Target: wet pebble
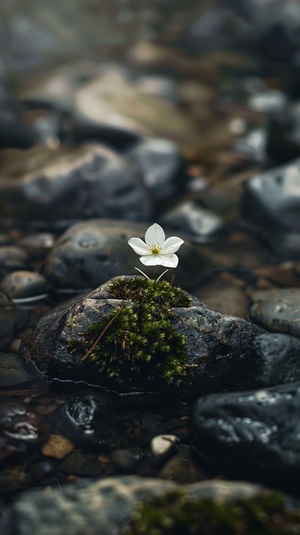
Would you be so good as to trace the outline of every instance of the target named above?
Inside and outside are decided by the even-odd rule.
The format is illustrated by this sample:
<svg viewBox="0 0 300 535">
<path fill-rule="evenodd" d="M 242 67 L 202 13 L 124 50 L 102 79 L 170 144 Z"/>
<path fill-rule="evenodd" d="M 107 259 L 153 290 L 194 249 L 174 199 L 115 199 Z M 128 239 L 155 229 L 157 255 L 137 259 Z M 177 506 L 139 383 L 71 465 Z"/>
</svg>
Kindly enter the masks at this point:
<svg viewBox="0 0 300 535">
<path fill-rule="evenodd" d="M 28 262 L 29 258 L 27 252 L 23 248 L 16 246 L 12 245 L 0 246 L 0 266 L 6 269 L 23 269 Z"/>
<path fill-rule="evenodd" d="M 125 450 L 113 450 L 110 456 L 111 461 L 114 466 L 118 471 L 118 473 L 124 474 L 133 473 L 138 465 L 139 465 L 143 456 L 142 452 Z"/>
<path fill-rule="evenodd" d="M 49 232 L 36 232 L 28 235 L 22 238 L 18 241 L 18 245 L 24 249 L 28 253 L 30 261 L 34 261 L 43 259 L 54 245 L 55 241 L 55 235 Z"/>
<path fill-rule="evenodd" d="M 6 276 L 0 283 L 0 290 L 10 299 L 14 302 L 29 301 L 34 301 L 46 297 L 48 293 L 49 286 L 45 277 L 39 273 L 28 271 L 14 271 Z"/>
<path fill-rule="evenodd" d="M 159 435 L 152 438 L 150 446 L 151 451 L 153 460 L 154 463 L 159 464 L 164 462 L 170 458 L 170 457 L 176 453 L 176 445 L 179 441 L 177 436 L 169 434 L 165 434 L 163 435 Z"/>
<path fill-rule="evenodd" d="M 184 171 L 184 163 L 177 146 L 175 143 L 166 139 L 158 139 L 154 138 L 141 141 L 125 152 L 126 156 L 136 164 L 140 170 L 143 177 L 143 181 L 149 189 L 154 200 L 159 203 L 166 201 L 170 197 L 174 195 L 178 189 L 179 185 L 184 183 L 185 174 Z"/>
<path fill-rule="evenodd" d="M 188 484 L 192 483 L 206 479 L 206 475 L 200 467 L 191 456 L 188 446 L 186 448 L 175 455 L 169 460 L 168 459 L 159 472 L 159 477 L 163 479 L 170 480 L 174 481 L 181 484 Z"/>
<path fill-rule="evenodd" d="M 53 285 L 57 287 L 77 289 L 93 288 L 115 276 L 125 273 L 133 273 L 136 256 L 127 243 L 131 237 L 144 233 L 145 226 L 133 223 L 126 222 L 126 226 L 112 220 L 103 220 L 99 219 L 73 225 L 59 238 L 47 259 L 45 265 L 45 273 Z"/>
<path fill-rule="evenodd" d="M 191 241 L 200 243 L 212 240 L 224 227 L 221 217 L 212 211 L 200 205 L 193 201 L 185 201 L 179 205 L 165 212 L 160 218 L 160 222 L 172 230 L 184 233 L 188 238 Z"/>
<path fill-rule="evenodd" d="M 300 226 L 299 222 L 300 196 L 300 160 L 296 160 L 283 167 L 275 168 L 260 175 L 255 176 L 245 183 L 245 191 L 242 203 L 242 218 L 245 225 L 256 233 L 262 238 L 267 241 L 268 245 L 280 256 L 291 258 L 300 256 Z"/>
<path fill-rule="evenodd" d="M 54 434 L 50 434 L 48 439 L 46 443 L 42 446 L 42 452 L 45 456 L 52 457 L 59 459 L 63 459 L 74 449 L 75 445 L 69 440 L 65 437 L 61 435 Z"/>
<path fill-rule="evenodd" d="M 252 298 L 253 302 L 250 308 L 251 319 L 260 325 L 269 330 L 292 334 L 292 335 L 300 337 L 300 309 L 299 305 L 300 301 L 300 288 L 279 288 L 274 290 L 259 291 L 253 294 Z"/>
</svg>

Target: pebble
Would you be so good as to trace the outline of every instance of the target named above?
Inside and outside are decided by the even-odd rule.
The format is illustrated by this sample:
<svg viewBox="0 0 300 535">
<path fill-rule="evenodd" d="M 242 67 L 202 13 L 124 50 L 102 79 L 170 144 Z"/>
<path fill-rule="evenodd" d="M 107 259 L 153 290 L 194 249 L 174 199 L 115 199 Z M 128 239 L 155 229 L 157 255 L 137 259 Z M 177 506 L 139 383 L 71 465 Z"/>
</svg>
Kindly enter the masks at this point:
<svg viewBox="0 0 300 535">
<path fill-rule="evenodd" d="M 35 232 L 37 233 L 32 233 L 22 238 L 18 241 L 18 245 L 26 251 L 29 256 L 29 260 L 32 261 L 40 260 L 44 258 L 54 245 L 55 241 L 55 235 L 49 232 Z"/>
<path fill-rule="evenodd" d="M 187 451 L 178 453 L 165 463 L 159 473 L 158 477 L 164 479 L 173 481 L 182 484 L 188 484 L 192 483 L 206 479 L 206 476 L 197 463 L 192 459 L 188 450 Z"/>
<path fill-rule="evenodd" d="M 187 236 L 190 241 L 198 243 L 202 243 L 212 240 L 224 227 L 221 217 L 212 211 L 200 205 L 193 201 L 186 201 L 165 212 L 160 218 L 161 224 L 175 231 L 183 233 Z"/>
<path fill-rule="evenodd" d="M 166 139 L 159 139 L 155 138 L 143 140 L 131 147 L 125 152 L 126 156 L 136 164 L 140 170 L 144 183 L 150 191 L 155 202 L 161 203 L 167 200 L 177 192 L 180 185 L 183 185 L 185 176 L 184 169 L 184 163 L 177 145 L 173 142 Z"/>
<path fill-rule="evenodd" d="M 300 258 L 300 225 L 299 221 L 300 199 L 300 160 L 298 159 L 287 165 L 272 169 L 254 177 L 245 182 L 245 191 L 242 202 L 241 213 L 244 224 L 266 241 L 277 255 L 290 258 Z"/>
<path fill-rule="evenodd" d="M 6 269 L 23 269 L 26 265 L 29 259 L 27 252 L 23 248 L 16 246 L 12 245 L 0 246 L 0 266 Z"/>
<path fill-rule="evenodd" d="M 136 467 L 140 464 L 141 460 L 141 454 L 136 453 L 128 450 L 114 450 L 110 455 L 111 462 L 118 471 L 118 473 L 125 474 L 131 473 L 135 471 Z"/>
<path fill-rule="evenodd" d="M 159 435 L 152 438 L 150 445 L 151 452 L 153 457 L 153 463 L 163 463 L 169 458 L 176 453 L 176 445 L 178 442 L 177 436 L 169 434 L 165 434 L 163 435 Z"/>
<path fill-rule="evenodd" d="M 25 302 L 38 300 L 47 297 L 49 286 L 45 277 L 38 272 L 24 271 L 14 271 L 2 279 L 0 286 L 0 290 L 10 299 L 14 302 L 27 301 Z"/>
<path fill-rule="evenodd" d="M 256 291 L 252 297 L 252 304 L 250 308 L 250 315 L 252 320 L 268 330 L 291 334 L 298 337 L 300 336 L 300 288 L 279 288 L 274 290 Z"/>
<path fill-rule="evenodd" d="M 63 459 L 73 450 L 75 446 L 70 440 L 63 436 L 51 433 L 47 441 L 42 448 L 42 453 L 47 456 L 56 458 L 57 459 Z"/>
</svg>

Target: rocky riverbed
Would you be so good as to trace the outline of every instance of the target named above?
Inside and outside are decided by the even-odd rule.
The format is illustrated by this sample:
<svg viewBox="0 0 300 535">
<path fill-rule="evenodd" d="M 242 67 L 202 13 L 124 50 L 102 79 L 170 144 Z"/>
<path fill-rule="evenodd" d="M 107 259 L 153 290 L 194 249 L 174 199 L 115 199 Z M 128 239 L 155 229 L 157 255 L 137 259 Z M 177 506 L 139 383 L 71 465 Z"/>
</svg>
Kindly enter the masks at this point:
<svg viewBox="0 0 300 535">
<path fill-rule="evenodd" d="M 300 533 L 300 450 L 299 446 L 300 384 L 300 83 L 300 9 L 297 1 L 246 2 L 213 0 L 205 2 L 160 0 L 134 8 L 134 2 L 102 2 L 102 8 L 73 6 L 73 24 L 58 5 L 48 20 L 41 7 L 31 17 L 21 9 L 17 18 L 6 6 L 6 28 L 15 47 L 14 62 L 1 55 L 0 102 L 0 475 L 1 534 L 6 535 L 97 535 L 155 535 Z M 153 280 L 163 271 L 143 266 L 127 242 L 133 237 L 144 239 L 146 229 L 155 222 L 162 226 L 167 237 L 178 236 L 185 241 L 178 252 L 179 264 L 154 285 L 134 269 L 140 267 Z M 83 8 L 82 27 L 87 32 L 82 49 L 76 47 L 66 29 L 74 28 Z M 102 20 L 103 32 L 100 42 L 92 18 Z"/>
</svg>

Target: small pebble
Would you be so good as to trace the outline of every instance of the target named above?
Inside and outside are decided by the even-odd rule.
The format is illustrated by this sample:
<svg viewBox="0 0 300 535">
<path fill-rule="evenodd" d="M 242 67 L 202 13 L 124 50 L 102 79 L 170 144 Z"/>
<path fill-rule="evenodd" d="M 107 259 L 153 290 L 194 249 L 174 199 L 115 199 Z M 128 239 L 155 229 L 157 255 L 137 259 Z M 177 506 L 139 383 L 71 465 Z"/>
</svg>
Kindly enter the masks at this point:
<svg viewBox="0 0 300 535">
<path fill-rule="evenodd" d="M 27 271 L 14 271 L 6 276 L 1 282 L 0 289 L 5 295 L 14 301 L 17 300 L 41 298 L 47 296 L 48 288 L 48 283 L 45 277 L 39 273 Z"/>
<path fill-rule="evenodd" d="M 174 435 L 168 434 L 163 435 L 158 435 L 151 440 L 150 448 L 153 457 L 153 461 L 158 463 L 163 462 L 168 458 L 170 458 L 176 451 L 176 445 L 178 442 L 178 438 Z"/>
<path fill-rule="evenodd" d="M 54 434 L 50 434 L 48 441 L 43 445 L 42 449 L 42 453 L 47 456 L 53 457 L 59 459 L 63 459 L 75 448 L 74 444 L 70 440 L 65 437 L 61 435 Z"/>
</svg>

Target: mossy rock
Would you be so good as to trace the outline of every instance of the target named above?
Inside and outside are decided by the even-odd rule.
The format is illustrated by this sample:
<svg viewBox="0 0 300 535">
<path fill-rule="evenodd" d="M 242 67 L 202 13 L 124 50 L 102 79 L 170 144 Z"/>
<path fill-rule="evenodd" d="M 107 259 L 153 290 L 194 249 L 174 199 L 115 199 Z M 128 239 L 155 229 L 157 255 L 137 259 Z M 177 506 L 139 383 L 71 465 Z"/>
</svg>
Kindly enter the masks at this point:
<svg viewBox="0 0 300 535">
<path fill-rule="evenodd" d="M 300 534 L 300 510 L 289 510 L 286 506 L 283 495 L 277 492 L 259 492 L 253 496 L 245 498 L 238 498 L 224 502 L 220 500 L 214 500 L 208 497 L 197 497 L 191 498 L 185 491 L 176 489 L 159 496 L 154 497 L 147 502 L 139 504 L 128 526 L 122 531 L 122 535 L 202 535 L 206 534 L 213 535 L 279 535 Z"/>
<path fill-rule="evenodd" d="M 69 380 L 102 386 L 121 393 L 130 392 L 159 392 L 166 396 L 171 392 L 188 400 L 195 399 L 199 394 L 226 389 L 236 389 L 237 385 L 243 387 L 253 387 L 259 372 L 259 359 L 255 357 L 252 342 L 261 329 L 241 319 L 223 316 L 203 308 L 196 299 L 165 281 L 152 281 L 139 277 L 121 277 L 113 279 L 68 307 L 52 312 L 41 319 L 36 328 L 22 344 L 20 353 L 34 362 L 41 374 L 47 379 Z"/>
</svg>

